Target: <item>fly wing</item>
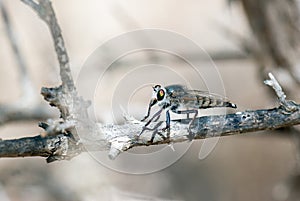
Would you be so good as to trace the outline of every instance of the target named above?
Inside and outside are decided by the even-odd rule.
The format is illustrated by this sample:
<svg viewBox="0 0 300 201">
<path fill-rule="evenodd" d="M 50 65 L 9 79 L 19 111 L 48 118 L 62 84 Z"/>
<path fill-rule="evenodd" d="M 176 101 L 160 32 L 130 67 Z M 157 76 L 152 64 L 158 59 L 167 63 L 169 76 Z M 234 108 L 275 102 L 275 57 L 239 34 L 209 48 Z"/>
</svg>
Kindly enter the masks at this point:
<svg viewBox="0 0 300 201">
<path fill-rule="evenodd" d="M 217 107 L 229 107 L 236 108 L 236 105 L 230 102 L 227 98 L 217 94 L 210 93 L 206 91 L 194 90 L 180 90 L 172 92 L 171 100 L 178 102 L 181 105 L 190 108 L 197 108 L 201 109 Z"/>
<path fill-rule="evenodd" d="M 225 101 L 229 101 L 229 99 L 227 97 L 217 94 L 206 91 L 196 90 L 188 90 L 187 92 L 193 95 L 193 96 L 197 96 L 205 98 L 206 97 L 212 98 L 215 99 L 219 99 Z"/>
<path fill-rule="evenodd" d="M 229 107 L 236 108 L 236 105 L 230 102 L 226 97 L 216 94 L 210 93 L 206 91 L 194 90 L 190 90 L 185 87 L 186 86 L 180 85 L 172 85 L 165 87 L 169 96 L 170 100 L 173 105 L 179 105 L 183 106 L 187 108 L 195 108 L 200 109 L 216 107 Z"/>
</svg>

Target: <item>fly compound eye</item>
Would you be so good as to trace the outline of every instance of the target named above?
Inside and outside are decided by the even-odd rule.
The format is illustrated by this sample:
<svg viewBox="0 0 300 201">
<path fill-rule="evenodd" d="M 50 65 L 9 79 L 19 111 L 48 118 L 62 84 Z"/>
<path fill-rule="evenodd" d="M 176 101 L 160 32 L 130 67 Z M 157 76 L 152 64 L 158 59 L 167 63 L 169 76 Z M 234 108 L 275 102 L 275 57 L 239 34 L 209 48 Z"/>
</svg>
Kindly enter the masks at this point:
<svg viewBox="0 0 300 201">
<path fill-rule="evenodd" d="M 157 94 L 157 100 L 160 101 L 163 99 L 165 95 L 165 91 L 162 89 L 160 89 Z"/>
</svg>

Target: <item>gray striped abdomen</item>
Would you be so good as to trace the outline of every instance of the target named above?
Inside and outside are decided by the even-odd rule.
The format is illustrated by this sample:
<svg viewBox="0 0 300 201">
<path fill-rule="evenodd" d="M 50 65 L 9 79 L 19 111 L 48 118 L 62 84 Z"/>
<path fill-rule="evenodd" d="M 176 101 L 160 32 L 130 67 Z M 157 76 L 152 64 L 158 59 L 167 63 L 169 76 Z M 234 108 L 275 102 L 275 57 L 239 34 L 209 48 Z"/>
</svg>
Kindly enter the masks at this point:
<svg viewBox="0 0 300 201">
<path fill-rule="evenodd" d="M 209 96 L 204 96 L 194 95 L 196 96 L 185 97 L 185 98 L 181 100 L 177 100 L 176 102 L 178 101 L 180 105 L 190 108 L 197 108 L 201 109 L 219 107 L 227 107 L 236 108 L 236 105 L 232 103 L 227 99 L 223 99 L 219 97 Z"/>
<path fill-rule="evenodd" d="M 236 108 L 236 105 L 230 102 L 229 100 L 225 99 L 218 98 L 211 96 L 213 97 L 207 96 L 196 96 L 197 101 L 197 105 L 199 105 L 199 108 L 205 108 L 222 107 L 227 107 Z"/>
</svg>

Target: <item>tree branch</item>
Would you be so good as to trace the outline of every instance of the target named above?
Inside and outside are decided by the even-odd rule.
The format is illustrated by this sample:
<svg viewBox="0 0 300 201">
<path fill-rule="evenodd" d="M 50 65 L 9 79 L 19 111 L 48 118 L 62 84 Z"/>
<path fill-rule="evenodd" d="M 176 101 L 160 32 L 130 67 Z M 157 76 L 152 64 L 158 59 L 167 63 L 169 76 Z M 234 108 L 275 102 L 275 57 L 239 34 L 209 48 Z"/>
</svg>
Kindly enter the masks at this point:
<svg viewBox="0 0 300 201">
<path fill-rule="evenodd" d="M 144 127 L 144 123 L 137 120 L 130 116 L 126 115 L 126 124 L 120 125 L 111 125 L 95 124 L 91 133 L 87 133 L 86 137 L 79 142 L 67 147 L 57 148 L 58 149 L 67 149 L 63 152 L 47 152 L 48 156 L 44 154 L 44 145 L 40 152 L 36 151 L 34 155 L 24 154 L 21 156 L 40 156 L 61 159 L 69 159 L 83 151 L 98 151 L 109 150 L 109 158 L 114 159 L 122 152 L 137 146 L 145 146 L 183 142 L 189 140 L 188 135 L 188 124 L 190 120 L 186 119 L 176 120 L 171 121 L 170 138 L 166 138 L 167 133 L 161 129 L 164 125 L 163 122 L 152 122 L 138 140 L 137 136 Z M 234 135 L 263 130 L 271 130 L 294 125 L 300 124 L 300 105 L 285 99 L 285 96 L 279 84 L 272 74 L 269 74 L 270 79 L 265 82 L 268 85 L 272 86 L 277 93 L 278 98 L 280 102 L 280 106 L 275 108 L 249 111 L 237 112 L 233 114 L 222 115 L 204 116 L 199 118 L 194 122 L 192 131 L 195 133 L 194 139 L 201 139 L 214 137 Z M 52 143 L 38 136 L 30 138 L 24 138 L 13 140 L 18 145 L 18 149 L 10 148 L 9 154 L 0 154 L 0 157 L 8 157 L 19 156 L 19 152 L 22 148 L 34 146 L 29 144 L 36 140 L 42 143 Z M 6 140 L 0 142 L 1 150 L 6 150 L 5 146 Z M 78 145 L 84 145 L 85 149 L 81 148 L 74 152 Z M 72 140 L 71 136 L 64 135 L 68 140 Z M 56 139 L 57 136 L 53 136 L 49 139 Z M 45 128 L 47 130 L 48 124 Z M 63 130 L 62 128 L 57 130 Z"/>
</svg>

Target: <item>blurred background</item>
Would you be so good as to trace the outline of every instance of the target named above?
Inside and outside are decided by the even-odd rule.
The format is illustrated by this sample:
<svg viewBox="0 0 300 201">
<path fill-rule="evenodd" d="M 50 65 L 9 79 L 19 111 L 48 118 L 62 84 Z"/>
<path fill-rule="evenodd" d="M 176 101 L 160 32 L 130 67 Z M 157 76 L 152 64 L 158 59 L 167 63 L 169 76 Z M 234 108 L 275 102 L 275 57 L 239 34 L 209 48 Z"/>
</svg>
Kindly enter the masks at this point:
<svg viewBox="0 0 300 201">
<path fill-rule="evenodd" d="M 196 52 L 188 52 L 193 60 L 203 69 L 216 68 L 222 83 L 222 93 L 238 105 L 239 110 L 248 110 L 274 107 L 278 105 L 276 96 L 263 82 L 268 72 L 272 72 L 282 85 L 289 98 L 299 102 L 299 87 L 300 79 L 298 55 L 299 49 L 299 18 L 298 1 L 294 0 L 285 1 L 277 0 L 212 0 L 208 2 L 192 0 L 181 2 L 155 0 L 151 1 L 132 0 L 122 1 L 87 0 L 75 1 L 53 1 L 53 6 L 60 24 L 70 58 L 74 79 L 88 82 L 89 77 L 80 77 L 82 66 L 93 65 L 96 50 L 103 44 L 115 37 L 133 30 L 153 28 L 167 30 L 181 35 L 196 43 L 204 50 L 201 55 Z M 121 173 L 103 166 L 87 153 L 83 153 L 69 161 L 64 161 L 47 164 L 43 158 L 32 158 L 0 159 L 0 200 L 8 201 L 29 200 L 193 200 L 227 201 L 292 200 L 300 200 L 299 175 L 299 132 L 297 127 L 273 131 L 251 133 L 239 136 L 225 137 L 221 138 L 214 149 L 205 159 L 199 160 L 198 154 L 204 140 L 194 141 L 184 156 L 167 168 L 150 174 L 137 175 Z M 30 8 L 16 0 L 1 0 L 0 43 L 0 138 L 7 139 L 38 135 L 42 131 L 37 125 L 39 121 L 58 117 L 57 109 L 49 107 L 39 94 L 41 86 L 57 86 L 60 82 L 58 64 L 49 31 L 46 26 Z M 96 89 L 93 99 L 97 120 L 102 123 L 122 123 L 121 117 L 111 113 L 119 103 L 112 103 L 113 98 L 125 96 L 125 92 L 114 93 L 119 81 L 137 63 L 160 63 L 161 55 L 143 52 L 126 61 L 120 61 L 107 71 L 107 66 L 95 65 L 86 73 L 105 72 L 102 86 Z M 151 88 L 146 85 L 135 94 L 126 99 L 129 113 L 138 119 L 143 118 L 151 95 Z M 187 70 L 183 64 L 172 57 L 163 56 L 165 65 L 184 74 Z M 150 75 L 146 73 L 137 75 L 142 80 L 159 74 L 164 84 L 177 82 L 168 73 L 157 71 Z M 106 49 L 108 61 L 114 49 Z M 174 44 L 174 48 L 182 49 Z M 189 79 L 187 72 L 185 79 Z"/>
</svg>

